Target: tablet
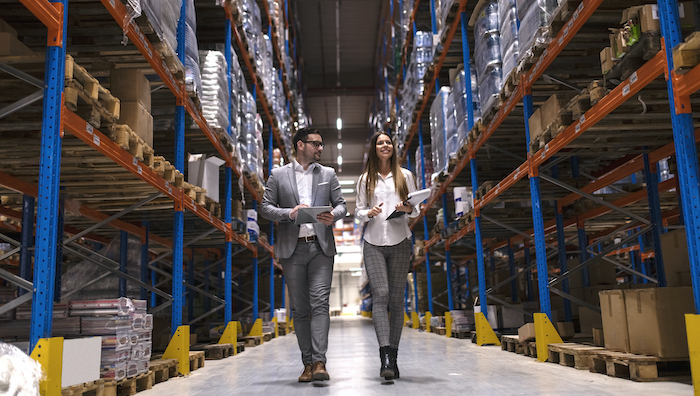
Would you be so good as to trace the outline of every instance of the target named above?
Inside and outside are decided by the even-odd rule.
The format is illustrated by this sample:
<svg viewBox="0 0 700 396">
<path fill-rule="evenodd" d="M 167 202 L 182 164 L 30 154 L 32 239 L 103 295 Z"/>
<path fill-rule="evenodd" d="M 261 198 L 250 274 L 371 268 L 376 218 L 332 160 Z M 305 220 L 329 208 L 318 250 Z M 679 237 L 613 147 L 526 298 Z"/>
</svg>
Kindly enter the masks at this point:
<svg viewBox="0 0 700 396">
<path fill-rule="evenodd" d="M 298 209 L 297 216 L 295 220 L 295 224 L 320 223 L 316 218 L 317 215 L 323 213 L 330 213 L 334 209 L 330 206 L 320 206 L 316 207 L 306 207 Z"/>
</svg>

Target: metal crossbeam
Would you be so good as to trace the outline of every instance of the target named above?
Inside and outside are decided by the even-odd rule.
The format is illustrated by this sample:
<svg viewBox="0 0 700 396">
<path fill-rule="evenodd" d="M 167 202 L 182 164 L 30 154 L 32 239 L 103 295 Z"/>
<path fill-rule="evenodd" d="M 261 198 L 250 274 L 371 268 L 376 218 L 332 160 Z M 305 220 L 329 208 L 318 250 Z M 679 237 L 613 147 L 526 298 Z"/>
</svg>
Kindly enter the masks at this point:
<svg viewBox="0 0 700 396">
<path fill-rule="evenodd" d="M 98 228 L 113 221 L 152 201 L 163 194 L 159 192 L 149 196 L 134 204 L 109 217 L 78 233 L 67 239 L 64 244 L 72 242 Z"/>
<path fill-rule="evenodd" d="M 153 314 L 154 314 L 163 310 L 171 306 L 172 304 L 172 300 L 169 300 L 158 306 L 153 308 L 150 313 Z"/>
<path fill-rule="evenodd" d="M 32 104 L 33 103 L 42 99 L 44 95 L 43 89 L 21 99 L 3 108 L 0 108 L 0 119 L 1 119 Z"/>
<path fill-rule="evenodd" d="M 28 291 L 33 291 L 33 283 L 3 269 L 0 269 L 0 277 L 15 285 L 24 289 Z"/>
<path fill-rule="evenodd" d="M 494 219 L 482 213 L 481 218 L 501 227 L 522 236 L 526 238 L 534 241 L 534 237 L 533 237 L 528 234 L 518 230 L 504 223 Z M 558 247 L 552 244 L 545 243 L 546 246 L 555 251 L 558 251 Z"/>
<path fill-rule="evenodd" d="M 603 199 L 591 194 L 585 192 L 579 189 L 573 187 L 547 175 L 540 174 L 540 178 L 560 187 L 594 201 L 615 211 L 625 215 L 631 218 L 641 222 L 646 225 L 650 225 L 650 221 L 627 210 L 619 207 L 608 202 Z"/>
<path fill-rule="evenodd" d="M 210 293 L 205 292 L 204 290 L 197 287 L 188 283 L 185 283 L 185 287 L 189 289 L 197 292 L 200 294 L 210 298 L 216 301 L 223 303 L 226 301 Z M 149 266 L 149 268 L 167 278 L 168 279 L 172 279 L 172 275 L 165 271 L 161 269 L 154 266 Z M 162 281 L 159 285 L 163 283 Z"/>
<path fill-rule="evenodd" d="M 579 305 L 590 309 L 600 314 L 601 312 L 600 307 L 595 306 L 568 293 L 563 292 L 563 291 L 556 288 L 550 287 L 549 290 L 551 292 L 571 301 Z"/>
<path fill-rule="evenodd" d="M 94 284 L 107 277 L 113 274 L 110 272 L 106 272 L 94 279 L 93 279 L 86 283 L 81 284 L 78 288 L 74 289 L 71 291 L 67 293 L 62 293 L 62 298 L 66 299 L 68 297 L 76 293 L 84 288 Z"/>
<path fill-rule="evenodd" d="M 6 64 L 0 62 L 0 70 L 1 70 L 15 77 L 35 86 L 38 88 L 44 89 L 44 81 L 30 75 L 20 70 Z"/>
<path fill-rule="evenodd" d="M 189 324 L 187 325 L 191 325 L 199 321 L 220 310 L 226 306 L 226 305 L 227 304 L 223 303 L 201 315 L 187 323 Z"/>
<path fill-rule="evenodd" d="M 187 247 L 215 232 L 219 230 L 217 228 L 213 228 L 209 230 L 184 244 L 183 243 L 183 248 Z M 154 259 L 148 263 L 150 269 L 150 266 L 172 255 L 174 251 L 170 251 L 162 254 Z"/>
<path fill-rule="evenodd" d="M 11 310 L 32 299 L 33 293 L 26 293 L 19 297 L 18 297 L 11 301 L 1 306 L 0 307 L 0 315 L 1 315 Z"/>
<path fill-rule="evenodd" d="M 508 302 L 492 295 L 488 294 L 487 298 L 497 302 L 503 305 L 504 306 L 514 310 L 520 312 L 529 317 L 533 317 L 533 314 L 524 310 L 523 309 Z"/>
</svg>

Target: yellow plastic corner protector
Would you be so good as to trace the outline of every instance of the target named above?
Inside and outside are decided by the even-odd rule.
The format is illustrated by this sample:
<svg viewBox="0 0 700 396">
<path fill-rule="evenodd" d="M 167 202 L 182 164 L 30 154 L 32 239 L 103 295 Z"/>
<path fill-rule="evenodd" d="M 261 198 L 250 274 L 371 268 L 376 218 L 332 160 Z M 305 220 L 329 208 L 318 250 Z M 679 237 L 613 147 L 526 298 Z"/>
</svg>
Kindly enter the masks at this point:
<svg viewBox="0 0 700 396">
<path fill-rule="evenodd" d="M 277 338 L 279 337 L 278 320 L 275 316 L 272 320 L 272 321 L 274 324 L 274 337 Z"/>
<path fill-rule="evenodd" d="M 40 396 L 60 396 L 62 392 L 61 387 L 62 371 L 63 337 L 54 337 L 52 338 L 45 338 L 39 339 L 31 354 L 31 358 L 40 363 L 46 376 L 40 383 Z"/>
<path fill-rule="evenodd" d="M 449 312 L 445 312 L 445 323 L 446 335 L 448 338 L 451 337 L 452 333 L 452 322 L 451 313 Z"/>
<path fill-rule="evenodd" d="M 179 372 L 183 375 L 187 375 L 190 371 L 189 354 L 190 330 L 189 325 L 180 325 L 177 329 L 170 341 L 163 356 L 164 359 L 178 359 Z"/>
<path fill-rule="evenodd" d="M 415 329 L 419 329 L 420 327 L 420 321 L 419 314 L 416 312 L 411 312 L 412 324 L 412 328 Z"/>
<path fill-rule="evenodd" d="M 477 346 L 490 345 L 501 345 L 500 341 L 498 337 L 493 330 L 490 324 L 485 316 L 482 312 L 477 312 L 479 313 L 475 313 L 475 324 L 477 336 Z"/>
<path fill-rule="evenodd" d="M 260 344 L 262 345 L 264 341 L 263 338 L 262 323 L 262 319 L 258 318 L 259 319 L 256 319 L 249 333 L 249 336 L 259 336 L 260 338 Z"/>
<path fill-rule="evenodd" d="M 424 316 L 425 324 L 425 331 L 427 332 L 431 332 L 431 329 L 430 320 L 432 316 L 431 312 L 427 310 Z"/>
<path fill-rule="evenodd" d="M 536 313 L 533 315 L 534 319 L 536 340 L 537 355 L 537 359 L 542 362 L 548 361 L 548 345 L 554 343 L 563 343 L 563 341 L 555 328 L 545 313 Z"/>
<path fill-rule="evenodd" d="M 700 315 L 696 314 L 685 314 L 690 361 L 691 367 L 692 382 L 694 387 L 694 395 L 699 396 L 700 394 Z"/>
<path fill-rule="evenodd" d="M 223 344 L 228 343 L 233 345 L 233 354 L 237 356 L 237 338 L 238 330 L 240 323 L 236 321 L 230 321 L 227 325 L 218 343 Z"/>
</svg>

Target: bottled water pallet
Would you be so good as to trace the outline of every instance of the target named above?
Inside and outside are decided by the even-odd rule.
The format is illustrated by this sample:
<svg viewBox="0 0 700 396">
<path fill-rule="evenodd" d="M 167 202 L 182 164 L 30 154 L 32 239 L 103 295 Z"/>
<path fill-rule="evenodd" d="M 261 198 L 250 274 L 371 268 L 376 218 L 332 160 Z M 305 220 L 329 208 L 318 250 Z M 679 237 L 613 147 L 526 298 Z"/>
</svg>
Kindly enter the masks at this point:
<svg viewBox="0 0 700 396">
<path fill-rule="evenodd" d="M 666 381 L 690 381 L 690 363 L 688 358 L 662 358 L 658 357 L 602 350 L 591 353 L 589 363 L 589 370 L 593 372 L 605 374 L 609 376 L 629 379 L 634 381 L 643 382 Z"/>
</svg>

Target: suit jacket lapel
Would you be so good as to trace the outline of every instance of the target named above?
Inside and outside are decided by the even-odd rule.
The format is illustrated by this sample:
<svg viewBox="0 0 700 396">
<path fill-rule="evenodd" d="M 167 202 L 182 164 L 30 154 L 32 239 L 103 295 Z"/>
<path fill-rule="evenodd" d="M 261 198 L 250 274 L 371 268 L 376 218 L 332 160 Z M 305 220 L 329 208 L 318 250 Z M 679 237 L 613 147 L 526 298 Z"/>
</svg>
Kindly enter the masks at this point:
<svg viewBox="0 0 700 396">
<path fill-rule="evenodd" d="M 320 167 L 315 164 L 315 163 L 310 166 L 314 166 L 314 168 L 312 172 L 313 176 L 312 187 L 312 206 L 317 206 L 316 197 L 317 187 L 320 181 L 321 171 Z"/>
<path fill-rule="evenodd" d="M 293 162 L 288 165 L 288 169 L 289 179 L 291 182 L 291 189 L 296 200 L 296 204 L 299 205 L 300 201 L 297 184 L 294 166 Z"/>
</svg>

